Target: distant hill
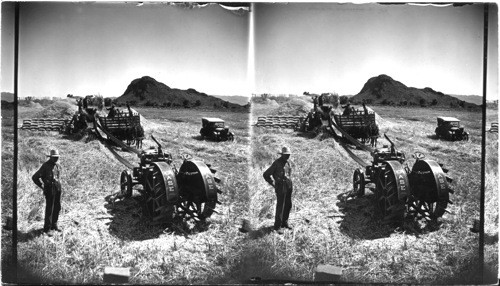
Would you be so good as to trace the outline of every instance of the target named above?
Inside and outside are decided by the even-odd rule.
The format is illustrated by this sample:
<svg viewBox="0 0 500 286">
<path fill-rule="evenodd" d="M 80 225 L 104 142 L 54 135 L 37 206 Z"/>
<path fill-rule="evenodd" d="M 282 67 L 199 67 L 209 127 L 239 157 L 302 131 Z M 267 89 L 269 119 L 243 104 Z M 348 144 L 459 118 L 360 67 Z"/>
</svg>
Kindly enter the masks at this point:
<svg viewBox="0 0 500 286">
<path fill-rule="evenodd" d="M 364 101 L 368 104 L 397 105 L 435 106 L 465 108 L 475 109 L 480 108 L 480 106 L 465 101 L 432 89 L 433 88 L 428 87 L 421 89 L 412 87 L 408 87 L 402 83 L 393 79 L 386 75 L 383 74 L 378 76 L 370 78 L 364 85 L 360 92 L 349 99 L 353 103 L 360 103 Z"/>
<path fill-rule="evenodd" d="M 213 96 L 229 102 L 245 106 L 249 101 L 250 98 L 245 96 L 229 96 L 217 95 L 213 95 Z"/>
<path fill-rule="evenodd" d="M 14 100 L 14 94 L 9 92 L 1 92 L 1 99 L 2 101 L 13 102 Z"/>
<path fill-rule="evenodd" d="M 246 108 L 238 104 L 232 103 L 213 96 L 208 95 L 191 88 L 184 90 L 172 88 L 148 76 L 143 76 L 143 77 L 135 79 L 131 82 L 123 94 L 115 100 L 116 103 L 121 104 L 125 104 L 128 102 L 133 106 L 152 106 L 175 107 L 182 107 L 219 108 L 237 110 Z"/>
<path fill-rule="evenodd" d="M 460 100 L 467 101 L 465 102 L 473 103 L 479 105 L 481 105 L 483 100 L 483 98 L 482 96 L 472 95 L 450 95 Z"/>
</svg>

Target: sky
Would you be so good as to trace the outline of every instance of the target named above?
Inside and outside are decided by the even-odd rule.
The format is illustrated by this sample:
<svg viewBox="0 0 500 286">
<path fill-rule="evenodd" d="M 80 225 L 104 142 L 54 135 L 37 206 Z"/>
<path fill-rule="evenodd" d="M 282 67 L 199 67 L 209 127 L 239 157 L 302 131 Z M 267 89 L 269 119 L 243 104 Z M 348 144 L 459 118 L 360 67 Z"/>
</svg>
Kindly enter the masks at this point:
<svg viewBox="0 0 500 286">
<path fill-rule="evenodd" d="M 132 80 L 145 76 L 150 76 L 172 88 L 194 88 L 199 91 L 215 95 L 237 95 L 249 93 L 247 78 L 248 36 L 249 17 L 247 12 L 240 16 L 216 5 L 191 9 L 161 3 L 138 6 L 134 3 L 20 3 L 19 96 L 64 97 L 68 94 L 79 95 L 100 94 L 108 98 L 121 96 Z M 13 40 L 13 16 L 3 12 L 7 19 L 2 19 L 2 91 L 12 92 L 13 51 L 10 47 Z"/>
<path fill-rule="evenodd" d="M 356 95 L 369 78 L 385 74 L 408 86 L 420 88 L 429 87 L 447 94 L 468 95 L 482 95 L 483 33 L 483 5 L 469 5 L 462 7 L 441 7 L 400 5 L 312 3 L 295 3 L 291 4 L 259 4 L 254 8 L 255 24 L 255 93 L 282 93 L 301 94 L 306 91 L 312 93 L 335 92 L 341 95 Z M 491 83 L 487 98 L 497 98 L 498 72 L 498 19 L 496 15 L 491 20 L 489 40 L 491 63 L 488 74 Z"/>
<path fill-rule="evenodd" d="M 292 94 L 334 92 L 344 96 L 357 94 L 369 78 L 382 74 L 386 74 L 408 86 L 420 88 L 429 87 L 447 94 L 468 95 L 482 95 L 483 63 L 483 5 L 479 4 L 456 7 L 362 4 L 314 3 L 271 4 L 267 3 L 256 3 L 251 12 L 238 15 L 215 5 L 192 9 L 176 7 L 160 3 L 137 6 L 133 3 L 41 3 L 21 3 L 20 27 L 19 96 L 55 96 L 100 94 L 106 97 L 120 97 L 132 80 L 147 75 L 173 88 L 185 89 L 190 88 L 213 95 L 248 95 L 252 93 Z M 13 48 L 13 16 L 2 10 L 2 91 L 12 92 Z M 496 10 L 490 13 L 488 84 L 488 100 L 498 99 L 498 19 Z"/>
</svg>

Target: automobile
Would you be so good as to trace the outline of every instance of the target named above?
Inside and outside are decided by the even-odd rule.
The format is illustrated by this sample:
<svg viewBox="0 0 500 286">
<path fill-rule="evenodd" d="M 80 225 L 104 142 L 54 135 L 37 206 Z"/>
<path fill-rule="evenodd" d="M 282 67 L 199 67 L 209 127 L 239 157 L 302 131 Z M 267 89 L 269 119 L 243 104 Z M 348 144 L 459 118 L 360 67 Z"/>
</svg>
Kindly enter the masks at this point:
<svg viewBox="0 0 500 286">
<path fill-rule="evenodd" d="M 225 141 L 230 140 L 230 141 L 234 140 L 234 134 L 229 131 L 229 127 L 225 125 L 224 119 L 217 118 L 213 118 L 203 117 L 202 120 L 202 127 L 200 132 L 202 139 L 207 138 L 217 141 Z"/>
<path fill-rule="evenodd" d="M 469 140 L 469 133 L 465 131 L 463 126 L 460 125 L 460 120 L 456 118 L 452 117 L 437 117 L 437 126 L 435 130 L 436 135 L 438 138 L 442 138 L 448 140 L 456 141 L 457 140 Z"/>
</svg>

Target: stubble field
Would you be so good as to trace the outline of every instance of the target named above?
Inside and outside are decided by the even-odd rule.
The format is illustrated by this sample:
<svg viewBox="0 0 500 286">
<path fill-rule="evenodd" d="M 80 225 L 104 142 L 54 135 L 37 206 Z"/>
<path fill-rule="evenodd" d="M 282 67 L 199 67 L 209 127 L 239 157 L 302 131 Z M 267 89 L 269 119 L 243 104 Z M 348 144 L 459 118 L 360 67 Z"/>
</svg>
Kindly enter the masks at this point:
<svg viewBox="0 0 500 286">
<path fill-rule="evenodd" d="M 125 169 L 101 143 L 95 140 L 86 143 L 85 138 L 67 137 L 55 133 L 19 131 L 18 222 L 18 257 L 21 282 L 101 283 L 103 270 L 105 266 L 128 267 L 132 272 L 130 282 L 136 284 L 212 284 L 249 282 L 253 276 L 269 281 L 311 281 L 317 264 L 332 264 L 343 268 L 342 281 L 369 283 L 457 283 L 478 284 L 478 235 L 469 231 L 473 219 L 479 218 L 479 202 L 481 143 L 481 113 L 476 113 L 414 108 L 373 107 L 380 117 L 379 126 L 408 156 L 417 150 L 450 168 L 455 194 L 438 230 L 412 230 L 381 224 L 370 190 L 365 197 L 344 202 L 338 198 L 352 189 L 352 174 L 357 165 L 334 139 L 326 134 L 312 135 L 283 130 L 248 128 L 249 114 L 181 109 L 137 109 L 145 119 L 146 135 L 153 134 L 174 157 L 174 164 L 180 165 L 179 155 L 187 153 L 210 164 L 218 170 L 217 176 L 222 178 L 219 214 L 213 214 L 208 227 L 190 224 L 167 230 L 149 224 L 148 219 L 143 217 L 137 200 L 129 199 L 109 204 L 104 197 L 119 191 L 119 173 Z M 44 201 L 41 192 L 31 181 L 31 176 L 46 159 L 45 155 L 52 146 L 60 149 L 63 171 L 63 200 L 61 218 L 63 233 L 50 238 L 42 235 Z M 271 232 L 274 216 L 275 194 L 262 177 L 263 171 L 278 157 L 277 152 L 285 144 L 292 149 L 294 192 L 290 222 L 294 229 L 281 235 Z M 487 133 L 485 258 L 487 283 L 496 280 L 498 260 L 498 133 Z M 436 114 L 459 117 L 472 136 L 469 142 L 450 142 L 438 140 L 434 135 Z M 199 134 L 202 116 L 222 117 L 235 133 L 236 141 L 218 143 L 201 140 Z M 2 221 L 9 213 L 9 163 L 12 159 L 12 131 L 2 127 Z M 253 105 L 252 122 L 260 115 L 293 112 L 286 103 L 279 106 Z M 2 231 L 2 262 L 8 261 L 11 232 Z M 242 219 L 249 219 L 254 230 L 245 234 L 238 231 Z M 39 110 L 21 109 L 19 119 L 30 118 Z M 498 110 L 489 110 L 487 124 L 497 120 Z M 138 162 L 135 155 L 116 151 L 133 162 Z M 144 141 L 144 148 L 156 145 L 149 139 Z M 369 156 L 361 151 L 351 150 L 368 160 Z M 36 205 L 41 206 L 38 212 L 30 213 Z"/>
<path fill-rule="evenodd" d="M 481 148 L 481 113 L 417 108 L 401 108 L 373 106 L 373 110 L 380 116 L 378 122 L 382 134 L 386 133 L 394 142 L 399 150 L 405 152 L 408 159 L 416 150 L 424 153 L 426 157 L 437 161 L 449 169 L 455 194 L 450 197 L 454 204 L 448 206 L 449 213 L 442 218 L 440 227 L 436 230 L 428 229 L 423 225 L 398 227 L 382 224 L 375 205 L 374 196 L 369 190 L 364 197 L 345 201 L 340 199 L 352 189 L 353 171 L 359 166 L 335 140 L 325 132 L 318 135 L 301 134 L 287 130 L 254 128 L 252 139 L 252 156 L 250 172 L 250 188 L 251 206 L 249 212 L 256 230 L 256 239 L 250 240 L 246 247 L 255 253 L 246 259 L 254 267 L 253 272 L 264 279 L 299 280 L 312 280 L 315 267 L 320 264 L 329 264 L 343 267 L 342 281 L 360 283 L 458 283 L 475 284 L 479 282 L 478 263 L 478 234 L 470 232 L 473 219 L 479 219 Z M 498 170 L 498 133 L 487 133 L 486 156 L 486 175 L 485 278 L 491 283 L 496 281 L 498 264 Z M 273 222 L 275 198 L 274 191 L 262 178 L 262 173 L 278 156 L 277 151 L 284 145 L 291 147 L 292 152 L 294 191 L 290 221 L 294 228 L 281 236 L 269 232 Z M 436 139 L 434 133 L 437 116 L 452 116 L 460 118 L 472 137 L 468 142 L 449 142 Z M 258 116 L 283 113 L 285 107 L 291 108 L 288 113 L 294 113 L 294 106 L 285 101 L 278 105 L 254 104 L 252 116 L 254 124 Z M 488 110 L 487 125 L 498 120 L 497 110 Z M 368 152 L 352 149 L 355 154 L 370 162 Z M 379 146 L 388 142 L 380 139 Z M 262 232 L 271 234 L 262 236 Z"/>
<path fill-rule="evenodd" d="M 142 214 L 138 199 L 133 198 L 116 201 L 113 205 L 104 199 L 119 190 L 120 172 L 127 168 L 117 161 L 111 152 L 97 140 L 86 142 L 86 138 L 64 136 L 54 132 L 43 132 L 19 131 L 18 215 L 18 261 L 20 282 L 91 283 L 102 283 L 103 270 L 106 266 L 131 268 L 130 283 L 138 284 L 151 283 L 186 284 L 207 283 L 234 279 L 231 267 L 235 267 L 242 254 L 241 241 L 243 237 L 238 230 L 241 218 L 246 215 L 248 200 L 248 186 L 247 182 L 249 146 L 248 113 L 217 112 L 189 109 L 136 109 L 144 118 L 143 123 L 148 138 L 143 143 L 143 149 L 157 145 L 148 136 L 152 133 L 163 146 L 164 152 L 172 153 L 176 167 L 181 165 L 180 155 L 186 154 L 212 165 L 221 179 L 220 188 L 224 193 L 217 199 L 223 203 L 215 209 L 221 214 L 213 214 L 208 225 L 189 223 L 167 228 L 151 225 L 149 219 Z M 31 180 L 32 175 L 46 159 L 45 154 L 54 147 L 59 149 L 61 156 L 63 197 L 60 224 L 64 231 L 52 237 L 42 235 L 44 201 L 41 190 L 36 187 Z M 203 116 L 223 118 L 235 134 L 235 142 L 214 142 L 202 140 L 199 135 Z M 134 164 L 138 164 L 138 158 L 134 155 L 115 149 L 118 153 Z M 25 110 L 19 119 L 33 118 L 33 113 Z M 38 211 L 32 212 L 36 206 L 40 206 Z"/>
</svg>

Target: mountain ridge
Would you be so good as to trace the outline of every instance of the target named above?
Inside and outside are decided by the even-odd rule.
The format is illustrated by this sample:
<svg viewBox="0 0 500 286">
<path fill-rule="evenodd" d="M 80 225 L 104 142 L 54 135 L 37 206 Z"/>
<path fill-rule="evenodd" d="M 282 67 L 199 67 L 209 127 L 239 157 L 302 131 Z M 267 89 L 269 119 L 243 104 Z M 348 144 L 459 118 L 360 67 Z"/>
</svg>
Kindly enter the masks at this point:
<svg viewBox="0 0 500 286">
<path fill-rule="evenodd" d="M 385 74 L 382 74 L 371 78 L 365 83 L 359 93 L 349 98 L 349 100 L 354 103 L 362 103 L 363 101 L 369 104 L 396 105 L 403 106 L 407 105 L 412 106 L 429 106 L 452 107 L 472 109 L 480 108 L 480 105 L 462 100 L 435 90 L 429 87 L 421 88 L 409 87 Z"/>
<path fill-rule="evenodd" d="M 151 106 L 174 107 L 190 107 L 216 108 L 239 109 L 246 109 L 242 105 L 233 103 L 198 91 L 193 88 L 189 88 L 185 90 L 173 88 L 148 76 L 143 76 L 143 77 L 132 80 L 122 95 L 115 99 L 115 102 L 119 104 L 124 104 L 129 103 L 133 106 Z"/>
</svg>

